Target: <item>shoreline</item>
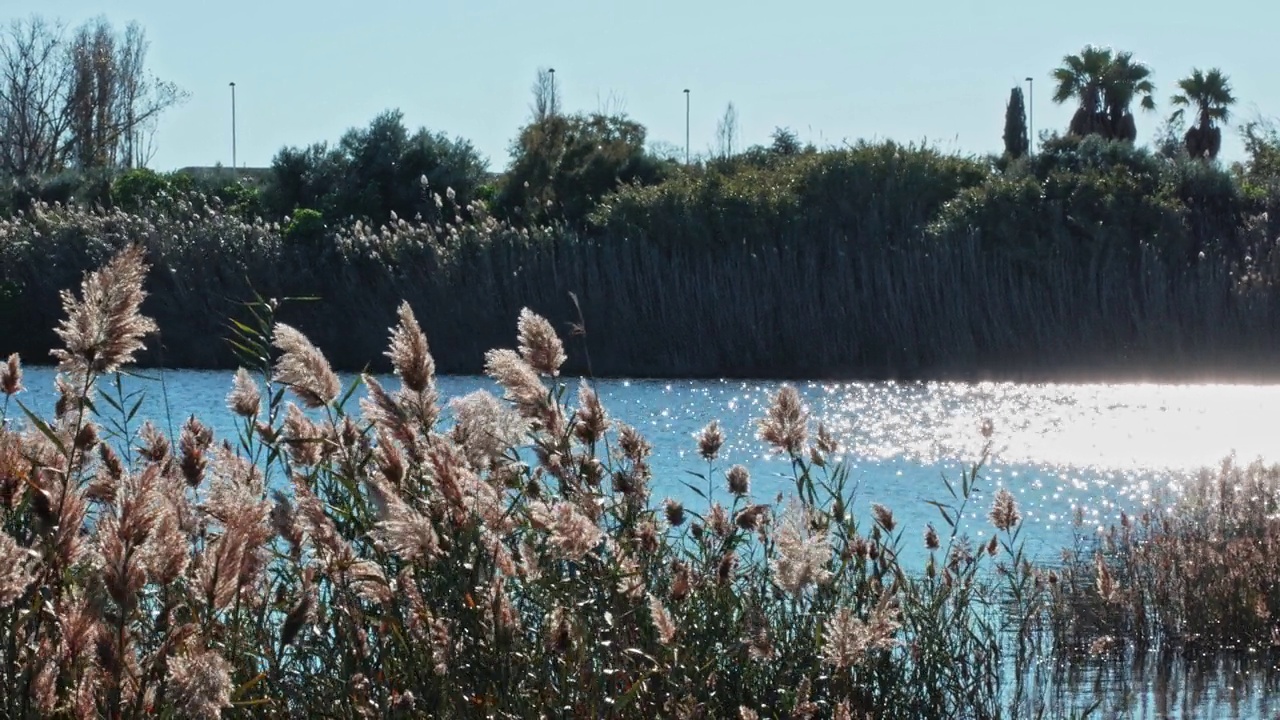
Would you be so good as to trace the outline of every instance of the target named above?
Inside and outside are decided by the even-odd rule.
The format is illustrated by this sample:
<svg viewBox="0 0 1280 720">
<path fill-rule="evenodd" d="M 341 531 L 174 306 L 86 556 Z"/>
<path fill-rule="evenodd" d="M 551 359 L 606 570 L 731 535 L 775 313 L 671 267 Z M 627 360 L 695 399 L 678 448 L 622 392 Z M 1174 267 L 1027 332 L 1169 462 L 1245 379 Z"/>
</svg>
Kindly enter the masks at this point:
<svg viewBox="0 0 1280 720">
<path fill-rule="evenodd" d="M 1280 385 L 1280 359 L 1266 367 L 1231 363 L 1215 368 L 1160 368 L 1151 366 L 1117 365 L 1090 370 L 1075 368 L 1065 369 L 954 371 L 931 373 L 838 373 L 826 375 L 802 374 L 756 374 L 746 373 L 706 374 L 598 373 L 589 376 L 575 368 L 567 368 L 561 377 L 576 380 L 582 378 L 605 381 L 664 382 L 676 381 L 780 383 L 889 383 L 909 385 L 946 384 L 980 385 L 985 384 L 1050 385 L 1200 385 L 1261 386 Z M 170 366 L 142 362 L 131 366 L 140 371 L 233 373 L 239 366 Z M 374 375 L 392 375 L 386 367 L 345 367 L 334 364 L 334 371 L 344 375 L 356 375 L 368 372 Z M 472 371 L 438 371 L 440 377 L 485 377 L 482 367 Z M 23 367 L 28 370 L 54 370 L 54 364 L 34 363 L 23 357 Z"/>
</svg>

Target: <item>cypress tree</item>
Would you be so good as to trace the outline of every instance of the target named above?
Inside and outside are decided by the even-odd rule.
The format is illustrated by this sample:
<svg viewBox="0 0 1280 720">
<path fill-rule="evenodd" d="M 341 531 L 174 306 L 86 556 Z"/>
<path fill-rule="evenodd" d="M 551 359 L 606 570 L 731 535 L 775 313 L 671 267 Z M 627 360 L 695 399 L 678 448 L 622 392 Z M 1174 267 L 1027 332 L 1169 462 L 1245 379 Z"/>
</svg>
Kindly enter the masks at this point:
<svg viewBox="0 0 1280 720">
<path fill-rule="evenodd" d="M 1029 148 L 1029 141 L 1025 108 L 1021 87 L 1013 87 L 1007 107 L 1004 133 L 1003 137 L 1006 155 L 1011 158 L 1016 159 L 1025 155 Z"/>
</svg>

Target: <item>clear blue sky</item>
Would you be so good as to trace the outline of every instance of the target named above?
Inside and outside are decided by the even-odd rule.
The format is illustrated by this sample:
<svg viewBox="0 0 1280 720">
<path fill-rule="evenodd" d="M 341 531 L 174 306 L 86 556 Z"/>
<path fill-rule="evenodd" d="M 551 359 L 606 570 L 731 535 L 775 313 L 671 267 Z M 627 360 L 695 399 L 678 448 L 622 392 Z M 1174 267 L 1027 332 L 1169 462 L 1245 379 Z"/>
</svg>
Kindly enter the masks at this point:
<svg viewBox="0 0 1280 720">
<path fill-rule="evenodd" d="M 510 141 L 528 115 L 529 89 L 538 66 L 555 67 L 566 110 L 596 110 L 612 96 L 649 129 L 649 139 L 684 146 L 684 87 L 692 89 L 692 144 L 695 154 L 712 146 L 716 122 L 730 100 L 738 107 L 743 144 L 765 142 L 775 126 L 792 126 L 803 140 L 826 146 L 860 138 L 931 142 L 944 149 L 972 153 L 998 151 L 1008 90 L 1029 75 L 1035 77 L 1034 118 L 1036 129 L 1065 127 L 1071 110 L 1051 104 L 1049 73 L 1064 55 L 1091 43 L 1131 50 L 1155 70 L 1160 110 L 1139 116 L 1139 141 L 1148 142 L 1166 113 L 1174 82 L 1195 67 L 1219 66 L 1231 76 L 1240 103 L 1237 118 L 1280 116 L 1280 50 L 1273 33 L 1280 24 L 1280 3 L 1251 0 L 1080 0 L 1066 5 L 1008 0 L 903 0 L 895 2 L 712 0 L 650 0 L 625 5 L 604 0 L 508 0 L 312 2 L 145 0 L 6 0 L 0 18 L 38 14 L 76 24 L 101 14 L 120 27 L 134 19 L 143 25 L 151 42 L 149 64 L 155 73 L 190 92 L 188 103 L 166 114 L 159 127 L 153 168 L 231 163 L 230 80 L 237 83 L 239 160 L 242 165 L 267 165 L 279 147 L 330 140 L 388 108 L 400 107 L 410 128 L 422 126 L 471 139 L 496 171 L 506 166 Z M 1242 145 L 1233 129 L 1224 140 L 1224 156 L 1239 158 Z"/>
</svg>

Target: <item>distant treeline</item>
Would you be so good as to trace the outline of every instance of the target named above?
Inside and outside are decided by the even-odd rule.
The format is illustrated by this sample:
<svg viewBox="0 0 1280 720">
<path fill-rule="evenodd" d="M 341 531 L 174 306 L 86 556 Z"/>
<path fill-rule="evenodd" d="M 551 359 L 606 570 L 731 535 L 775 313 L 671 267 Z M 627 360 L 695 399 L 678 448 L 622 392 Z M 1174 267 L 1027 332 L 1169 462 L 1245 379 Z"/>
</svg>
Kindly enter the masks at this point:
<svg viewBox="0 0 1280 720">
<path fill-rule="evenodd" d="M 926 147 L 882 143 L 818 149 L 779 127 L 768 144 L 741 148 L 732 105 L 719 124 L 715 152 L 692 160 L 648 143 L 645 126 L 621 114 L 562 111 L 553 72 L 538 72 L 529 119 L 512 144 L 509 167 L 496 176 L 469 142 L 423 128 L 412 132 L 394 110 L 330 143 L 282 148 L 269 168 L 157 173 L 138 167 L 141 126 L 73 124 L 31 146 L 61 148 L 38 167 L 16 134 L 0 150 L 9 179 L 0 197 L 0 352 L 20 351 L 29 363 L 48 356 L 59 311 L 59 293 L 127 242 L 143 242 L 154 268 L 147 308 L 163 331 L 146 362 L 183 367 L 229 367 L 234 361 L 226 329 L 253 296 L 282 299 L 281 317 L 303 329 L 343 369 L 386 368 L 381 350 L 398 301 L 408 299 L 422 319 L 443 372 L 477 372 L 484 351 L 507 341 L 511 318 L 528 305 L 566 328 L 581 325 L 568 370 L 606 375 L 915 377 L 1268 371 L 1280 345 L 1280 136 L 1263 124 L 1245 125 L 1246 159 L 1227 168 L 1215 159 L 1234 96 L 1224 73 L 1197 70 L 1179 83 L 1172 114 L 1151 150 L 1138 146 L 1132 105 L 1154 107 L 1151 70 L 1125 53 L 1089 47 L 1054 70 L 1055 101 L 1079 104 L 1065 137 L 1050 133 L 1031 143 L 1020 91 L 1010 93 L 1001 157 L 960 157 Z M 129 97 L 145 45 L 136 27 L 122 37 L 100 22 L 76 34 L 72 49 L 101 48 L 103 88 L 62 109 L 73 119 L 92 114 L 94 98 Z M 4 39 L 15 58 L 55 46 L 61 31 L 31 21 Z M 0 127 L 13 126 L 35 110 L 0 105 Z M 182 98 L 170 85 L 163 88 L 155 112 Z M 73 53 L 65 61 L 69 79 L 84 58 Z M 1195 114 L 1184 134 L 1182 111 Z"/>
<path fill-rule="evenodd" d="M 633 376 L 730 376 L 967 377 L 1116 372 L 1189 373 L 1267 369 L 1280 347 L 1279 183 L 1275 135 L 1253 132 L 1249 161 L 1232 170 L 1096 137 L 1052 139 L 1032 158 L 990 162 L 888 143 L 828 151 L 748 155 L 674 172 L 659 184 L 626 186 L 604 198 L 580 223 L 517 223 L 495 218 L 482 202 L 434 196 L 413 219 L 329 224 L 321 215 L 296 214 L 282 222 L 250 218 L 230 200 L 184 191 L 113 209 L 38 205 L 0 225 L 0 339 L 31 362 L 47 355 L 59 310 L 57 294 L 128 241 L 143 241 L 155 266 L 146 308 L 162 329 L 149 362 L 182 367 L 228 367 L 233 361 L 225 328 L 255 291 L 265 297 L 316 297 L 283 303 L 281 318 L 299 325 L 341 368 L 384 367 L 381 349 L 398 300 L 407 298 L 420 316 L 443 372 L 477 372 L 485 349 L 505 344 L 515 312 L 528 305 L 566 329 L 582 320 L 586 335 L 571 346 L 570 371 Z"/>
</svg>

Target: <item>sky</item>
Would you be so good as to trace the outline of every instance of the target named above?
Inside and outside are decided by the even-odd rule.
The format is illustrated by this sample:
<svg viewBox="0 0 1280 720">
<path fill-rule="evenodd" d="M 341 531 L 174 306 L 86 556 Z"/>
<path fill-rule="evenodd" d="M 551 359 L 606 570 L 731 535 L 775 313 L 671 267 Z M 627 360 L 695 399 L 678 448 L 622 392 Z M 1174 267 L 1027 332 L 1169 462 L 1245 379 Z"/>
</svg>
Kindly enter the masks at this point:
<svg viewBox="0 0 1280 720">
<path fill-rule="evenodd" d="M 766 143 L 775 127 L 790 127 L 804 140 L 826 148 L 862 139 L 928 143 L 945 151 L 973 154 L 1001 151 L 1005 107 L 1011 88 L 1031 76 L 1033 131 L 1066 128 L 1072 109 L 1052 104 L 1050 74 L 1064 56 L 1092 43 L 1127 50 L 1154 69 L 1159 110 L 1138 116 L 1139 141 L 1149 143 L 1169 108 L 1176 81 L 1195 68 L 1221 67 L 1230 77 L 1237 97 L 1236 120 L 1280 117 L 1280 47 L 1273 38 L 1280 21 L 1280 3 L 1222 0 L 1209 4 L 1186 0 L 1080 0 L 1069 4 L 1000 0 L 904 0 L 870 3 L 835 0 L 650 0 L 625 4 L 604 0 L 523 0 L 308 2 L 225 0 L 203 3 L 169 0 L 4 0 L 0 20 L 37 15 L 75 25 L 101 15 L 120 28 L 132 20 L 142 24 L 150 41 L 149 68 L 190 94 L 185 103 L 162 116 L 155 137 L 154 169 L 231 163 L 231 81 L 236 83 L 237 160 L 241 166 L 266 166 L 281 147 L 337 140 L 347 128 L 365 125 L 382 110 L 400 108 L 410 129 L 422 127 L 471 140 L 497 172 L 508 164 L 510 143 L 529 116 L 530 88 L 538 67 L 555 67 L 564 111 L 622 110 L 648 127 L 649 141 L 685 146 L 685 88 L 690 88 L 690 136 L 694 155 L 712 149 L 717 122 L 730 101 L 737 107 L 742 145 Z M 1236 122 L 1224 135 L 1223 159 L 1239 159 L 1243 153 Z"/>
</svg>

